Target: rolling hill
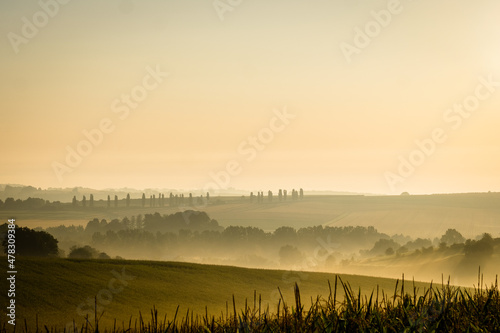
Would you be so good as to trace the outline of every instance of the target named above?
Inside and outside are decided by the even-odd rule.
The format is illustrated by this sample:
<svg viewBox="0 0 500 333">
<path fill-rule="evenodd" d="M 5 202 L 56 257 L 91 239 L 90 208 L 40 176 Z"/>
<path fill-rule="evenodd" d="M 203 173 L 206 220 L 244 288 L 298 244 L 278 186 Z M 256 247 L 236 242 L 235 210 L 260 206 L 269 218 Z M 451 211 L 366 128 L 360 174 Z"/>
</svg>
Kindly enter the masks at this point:
<svg viewBox="0 0 500 333">
<path fill-rule="evenodd" d="M 233 294 L 237 311 L 244 308 L 246 300 L 253 307 L 255 294 L 257 308 L 260 297 L 263 311 L 269 305 L 271 312 L 276 308 L 279 297 L 278 286 L 288 304 L 293 304 L 293 288 L 295 281 L 299 285 L 303 302 L 307 307 L 318 295 L 327 298 L 329 294 L 328 280 L 333 284 L 336 275 L 323 273 L 305 273 L 285 271 L 248 269 L 226 266 L 216 266 L 168 262 L 111 260 L 28 259 L 24 258 L 17 261 L 16 301 L 17 307 L 17 321 L 22 324 L 25 318 L 29 327 L 33 328 L 38 317 L 38 324 L 61 328 L 74 320 L 78 324 L 84 323 L 84 315 L 93 316 L 96 299 L 99 317 L 102 312 L 101 325 L 111 326 L 116 318 L 118 324 L 132 321 L 132 326 L 141 313 L 144 318 L 150 318 L 150 311 L 154 306 L 162 317 L 173 318 L 178 305 L 180 318 L 185 316 L 189 308 L 194 314 L 204 315 L 206 310 L 210 315 L 232 314 L 232 300 Z M 369 294 L 380 286 L 380 297 L 383 289 L 388 294 L 394 293 L 395 280 L 380 278 L 350 275 L 341 275 L 342 281 L 348 281 L 355 292 L 360 288 L 362 294 Z M 429 285 L 425 283 L 415 283 L 421 293 Z M 2 290 L 8 289 L 4 278 L 1 283 Z M 6 304 L 6 294 L 2 293 L 1 298 L 2 304 Z M 343 300 L 343 293 L 339 290 L 337 300 Z"/>
</svg>

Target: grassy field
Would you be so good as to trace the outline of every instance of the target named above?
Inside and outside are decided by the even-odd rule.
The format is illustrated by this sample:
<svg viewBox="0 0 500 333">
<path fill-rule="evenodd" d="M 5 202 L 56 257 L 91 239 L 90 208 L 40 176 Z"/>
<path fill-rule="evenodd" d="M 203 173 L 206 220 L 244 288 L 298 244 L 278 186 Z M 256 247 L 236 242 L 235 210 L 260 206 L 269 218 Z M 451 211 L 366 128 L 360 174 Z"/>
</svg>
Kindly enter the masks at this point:
<svg viewBox="0 0 500 333">
<path fill-rule="evenodd" d="M 106 326 L 112 325 L 115 318 L 119 324 L 131 320 L 133 324 L 141 312 L 143 316 L 150 318 L 150 310 L 155 307 L 161 317 L 172 318 L 179 305 L 179 316 L 184 317 L 188 309 L 196 314 L 204 315 L 206 310 L 209 314 L 226 316 L 226 301 L 231 315 L 233 306 L 232 299 L 234 294 L 236 309 L 244 309 L 246 300 L 249 306 L 253 306 L 255 292 L 257 306 L 260 297 L 262 310 L 270 306 L 271 313 L 275 310 L 280 297 L 277 287 L 281 290 L 286 301 L 293 304 L 293 283 L 297 282 L 301 292 L 302 302 L 305 306 L 311 306 L 311 300 L 319 296 L 326 298 L 329 294 L 328 280 L 333 284 L 336 275 L 321 273 L 293 273 L 284 271 L 248 269 L 225 266 L 215 266 L 167 262 L 105 260 L 100 261 L 59 259 L 18 259 L 17 264 L 16 299 L 18 324 L 24 326 L 23 321 L 25 317 L 29 326 L 34 328 L 37 315 L 39 324 L 62 327 L 72 320 L 82 324 L 87 313 L 92 319 L 94 303 L 96 295 L 99 312 L 105 311 L 99 323 Z M 349 275 L 341 275 L 342 280 L 349 282 L 355 292 L 361 287 L 361 293 L 368 295 L 379 286 L 381 298 L 383 290 L 390 295 L 394 292 L 395 280 L 380 278 Z M 425 283 L 416 283 L 421 294 L 429 285 Z M 7 290 L 6 280 L 2 279 L 0 290 Z M 1 293 L 2 304 L 6 304 L 6 293 Z M 343 296 L 343 292 L 339 291 L 339 301 Z M 6 315 L 2 313 L 2 321 Z"/>
<path fill-rule="evenodd" d="M 268 202 L 261 204 L 250 203 L 249 198 L 233 197 L 213 197 L 208 206 L 192 207 L 139 207 L 138 200 L 132 201 L 132 207 L 105 208 L 101 207 L 74 210 L 69 207 L 60 211 L 1 211 L 0 215 L 5 219 L 15 217 L 19 225 L 33 227 L 40 226 L 44 227 L 61 225 L 84 225 L 94 217 L 108 219 L 157 212 L 168 214 L 192 208 L 205 211 L 222 226 L 236 225 L 257 227 L 267 231 L 272 231 L 281 226 L 290 226 L 296 228 L 321 225 L 340 226 L 374 226 L 378 231 L 390 234 L 406 234 L 414 238 L 421 237 L 430 238 L 439 237 L 449 228 L 456 229 L 468 238 L 487 232 L 498 238 L 500 234 L 500 193 L 483 193 L 481 194 L 457 194 L 401 196 L 311 196 L 299 201 L 278 202 L 276 198 L 272 203 Z"/>
</svg>

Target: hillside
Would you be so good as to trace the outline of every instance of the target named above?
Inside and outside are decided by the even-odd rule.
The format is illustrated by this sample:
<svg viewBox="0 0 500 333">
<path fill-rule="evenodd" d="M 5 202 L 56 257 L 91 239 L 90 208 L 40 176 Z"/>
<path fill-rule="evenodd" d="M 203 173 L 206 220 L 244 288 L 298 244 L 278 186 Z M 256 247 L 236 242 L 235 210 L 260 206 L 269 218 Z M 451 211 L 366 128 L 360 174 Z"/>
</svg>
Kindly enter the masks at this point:
<svg viewBox="0 0 500 333">
<path fill-rule="evenodd" d="M 17 263 L 18 268 L 16 295 L 18 322 L 26 318 L 29 326 L 33 328 L 37 315 L 39 324 L 60 327 L 73 320 L 82 324 L 85 314 L 93 315 L 94 296 L 98 296 L 99 311 L 105 311 L 100 321 L 104 325 L 111 325 L 116 317 L 118 323 L 127 322 L 131 319 L 133 324 L 141 312 L 144 317 L 148 317 L 154 305 L 161 316 L 173 317 L 176 309 L 179 304 L 179 316 L 185 316 L 188 308 L 196 314 L 205 314 L 205 305 L 209 314 L 226 314 L 226 301 L 231 314 L 233 294 L 238 310 L 244 308 L 245 300 L 253 306 L 255 290 L 257 302 L 261 296 L 263 311 L 269 304 L 271 311 L 276 308 L 279 297 L 278 286 L 287 302 L 293 303 L 293 286 L 296 281 L 300 287 L 302 300 L 305 305 L 310 305 L 310 300 L 320 296 L 327 297 L 329 293 L 328 280 L 333 284 L 336 275 L 323 273 L 294 273 L 285 271 L 248 269 L 225 266 L 215 266 L 170 262 L 106 260 L 28 259 L 20 259 Z M 360 287 L 363 294 L 369 294 L 379 286 L 381 295 L 383 290 L 390 294 L 394 292 L 395 280 L 371 277 L 348 275 L 340 275 L 343 280 L 349 282 L 355 292 Z M 423 283 L 415 283 L 421 293 L 428 284 Z M 7 290 L 5 278 L 1 283 L 2 290 Z M 1 299 L 2 304 L 6 304 L 6 296 L 2 292 Z M 343 293 L 339 290 L 339 300 L 343 299 Z"/>
</svg>

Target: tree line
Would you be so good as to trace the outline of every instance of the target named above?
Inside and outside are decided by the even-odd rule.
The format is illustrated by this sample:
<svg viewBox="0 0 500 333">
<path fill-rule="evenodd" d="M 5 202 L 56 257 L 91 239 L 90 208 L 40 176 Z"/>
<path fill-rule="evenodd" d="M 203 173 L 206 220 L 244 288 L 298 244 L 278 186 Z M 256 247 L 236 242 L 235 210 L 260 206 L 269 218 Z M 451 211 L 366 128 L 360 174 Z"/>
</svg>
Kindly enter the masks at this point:
<svg viewBox="0 0 500 333">
<path fill-rule="evenodd" d="M 191 207 L 205 205 L 210 201 L 210 195 L 207 191 L 206 195 L 194 196 L 190 192 L 186 198 L 183 194 L 176 194 L 170 193 L 167 199 L 164 194 L 153 194 L 148 197 L 143 193 L 141 199 L 131 199 L 130 193 L 124 198 L 120 198 L 116 194 L 112 199 L 111 195 L 107 195 L 107 200 L 95 200 L 94 195 L 84 195 L 79 199 L 75 194 L 71 201 L 71 208 L 89 208 L 104 207 L 109 208 L 128 207 L 163 207 L 167 206 L 174 207 Z M 63 203 L 59 201 L 51 201 L 38 198 L 28 198 L 24 200 L 8 197 L 4 201 L 0 199 L 0 210 L 21 210 L 44 209 L 63 209 L 69 206 L 67 203 Z"/>
<path fill-rule="evenodd" d="M 107 200 L 95 200 L 94 194 L 84 195 L 79 198 L 74 194 L 71 203 L 71 207 L 75 209 L 99 208 L 140 207 L 144 208 L 149 207 L 198 207 L 206 205 L 210 202 L 210 193 L 208 192 L 204 195 L 195 196 L 192 192 L 187 195 L 169 193 L 168 197 L 161 193 L 147 196 L 144 192 L 140 199 L 131 199 L 130 193 L 124 198 L 119 198 L 117 194 L 113 196 L 107 195 Z M 68 207 L 67 204 L 56 201 L 51 202 L 43 199 L 30 197 L 24 200 L 9 197 L 4 201 L 0 200 L 0 210 L 12 210 L 21 209 L 25 210 L 38 209 L 61 209 Z M 251 203 L 257 203 L 272 202 L 277 199 L 278 202 L 302 200 L 304 197 L 304 192 L 302 188 L 298 190 L 292 189 L 291 194 L 285 189 L 279 189 L 278 194 L 274 195 L 270 189 L 265 197 L 264 191 L 260 191 L 255 194 L 251 192 L 249 197 Z"/>
<path fill-rule="evenodd" d="M 277 198 L 279 202 L 286 201 L 290 198 L 292 201 L 298 200 L 302 200 L 304 197 L 304 192 L 302 188 L 298 191 L 293 188 L 290 197 L 286 189 L 279 189 L 278 193 Z M 253 191 L 250 194 L 250 203 L 265 203 L 264 195 L 264 191 L 258 191 L 256 196 Z M 270 190 L 268 190 L 267 195 L 267 202 L 273 202 L 274 198 L 273 192 Z"/>
<path fill-rule="evenodd" d="M 168 206 L 172 207 L 187 206 L 185 205 L 193 206 L 195 204 L 200 204 L 208 202 L 210 198 L 210 194 L 207 192 L 204 198 L 202 194 L 198 197 L 194 197 L 190 192 L 187 198 L 182 194 L 176 194 L 170 193 L 167 201 L 163 193 L 149 195 L 149 199 L 144 192 L 139 202 L 141 207 L 165 207 L 168 201 Z M 117 208 L 120 206 L 131 207 L 132 200 L 129 193 L 124 199 L 119 199 L 117 195 L 114 195 L 113 201 L 110 195 L 107 196 L 106 205 L 107 209 L 112 207 Z M 95 207 L 95 202 L 93 194 L 90 193 L 88 201 L 85 194 L 80 201 L 75 195 L 72 200 L 72 205 L 74 208 L 79 207 Z M 135 199 L 136 203 L 139 199 Z"/>
<path fill-rule="evenodd" d="M 224 228 L 204 212 L 194 211 L 186 211 L 168 215 L 156 213 L 115 219 L 110 221 L 95 219 L 88 222 L 86 226 L 61 226 L 34 230 L 24 227 L 16 227 L 16 239 L 19 256 L 67 256 L 59 249 L 58 244 L 64 244 L 63 248 L 69 251 L 68 258 L 89 258 L 102 259 L 111 258 L 108 254 L 131 259 L 174 260 L 189 261 L 193 258 L 208 258 L 219 263 L 268 267 L 275 267 L 276 263 L 286 266 L 290 266 L 311 261 L 321 265 L 326 269 L 334 267 L 345 267 L 359 263 L 367 258 L 380 257 L 411 261 L 418 257 L 427 260 L 439 258 L 448 258 L 460 255 L 462 259 L 457 268 L 468 274 L 476 269 L 478 264 L 482 266 L 500 255 L 500 238 L 494 238 L 487 233 L 476 239 L 465 239 L 457 230 L 449 229 L 442 237 L 432 240 L 418 238 L 414 240 L 380 233 L 373 227 L 328 227 L 320 226 L 295 229 L 291 227 L 281 227 L 270 233 L 255 227 L 231 226 Z M 7 223 L 0 226 L 4 249 L 7 250 Z"/>
<path fill-rule="evenodd" d="M 25 209 L 33 209 L 52 208 L 56 208 L 54 209 L 60 208 L 64 206 L 64 204 L 58 201 L 51 202 L 48 200 L 37 198 L 32 198 L 30 197 L 24 200 L 18 199 L 17 200 L 11 197 L 7 197 L 3 202 L 0 198 L 0 209 L 6 210 Z"/>
</svg>

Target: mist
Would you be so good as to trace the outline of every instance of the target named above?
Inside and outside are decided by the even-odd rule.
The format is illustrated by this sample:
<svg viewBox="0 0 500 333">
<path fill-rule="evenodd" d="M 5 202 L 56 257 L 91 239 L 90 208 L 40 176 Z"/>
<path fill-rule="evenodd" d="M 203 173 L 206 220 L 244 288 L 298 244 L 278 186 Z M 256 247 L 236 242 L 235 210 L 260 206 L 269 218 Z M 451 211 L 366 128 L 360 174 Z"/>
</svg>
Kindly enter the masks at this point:
<svg viewBox="0 0 500 333">
<path fill-rule="evenodd" d="M 374 218 L 380 214 L 371 210 L 371 202 L 391 204 L 390 212 L 402 211 L 406 214 L 416 208 L 432 206 L 440 215 L 453 215 L 453 204 L 462 211 L 467 205 L 470 213 L 475 211 L 477 205 L 482 206 L 482 212 L 492 217 L 499 213 L 494 203 L 498 200 L 498 194 L 482 194 L 426 196 L 367 197 L 359 196 L 302 196 L 294 190 L 286 202 L 282 194 L 274 198 L 260 194 L 238 197 L 195 198 L 191 195 L 159 196 L 155 207 L 144 207 L 140 209 L 144 213 L 116 218 L 102 218 L 110 214 L 95 206 L 89 213 L 97 216 L 80 225 L 63 225 L 41 228 L 59 240 L 60 256 L 76 259 L 88 258 L 101 259 L 115 258 L 139 260 L 172 261 L 269 269 L 289 270 L 289 276 L 299 276 L 297 272 L 329 272 L 393 278 L 401 278 L 439 282 L 448 280 L 455 285 L 470 286 L 478 284 L 478 274 L 486 281 L 494 281 L 498 272 L 500 253 L 500 230 L 485 226 L 483 233 L 471 234 L 469 228 L 460 229 L 461 223 L 451 220 L 429 230 L 414 232 L 417 228 L 427 228 L 436 218 L 428 214 L 421 216 L 418 224 L 403 226 L 401 220 L 392 221 L 393 214 L 387 214 L 388 218 L 372 220 L 373 226 L 359 218 L 362 211 Z M 334 205 L 343 205 L 345 212 L 331 222 L 316 224 L 317 218 Z M 311 219 L 306 226 L 298 227 L 305 218 L 296 212 L 307 206 L 317 209 L 302 212 Z M 151 199 L 131 199 L 132 206 L 136 204 L 153 205 Z M 233 224 L 233 220 L 227 220 L 228 211 L 240 221 L 241 225 Z M 360 225 L 350 225 L 349 214 L 356 216 Z M 123 215 L 138 208 L 122 208 Z M 219 215 L 224 222 L 215 219 L 210 215 Z M 475 230 L 480 231 L 481 224 L 475 223 Z M 184 209 L 197 207 L 205 210 Z"/>
</svg>

